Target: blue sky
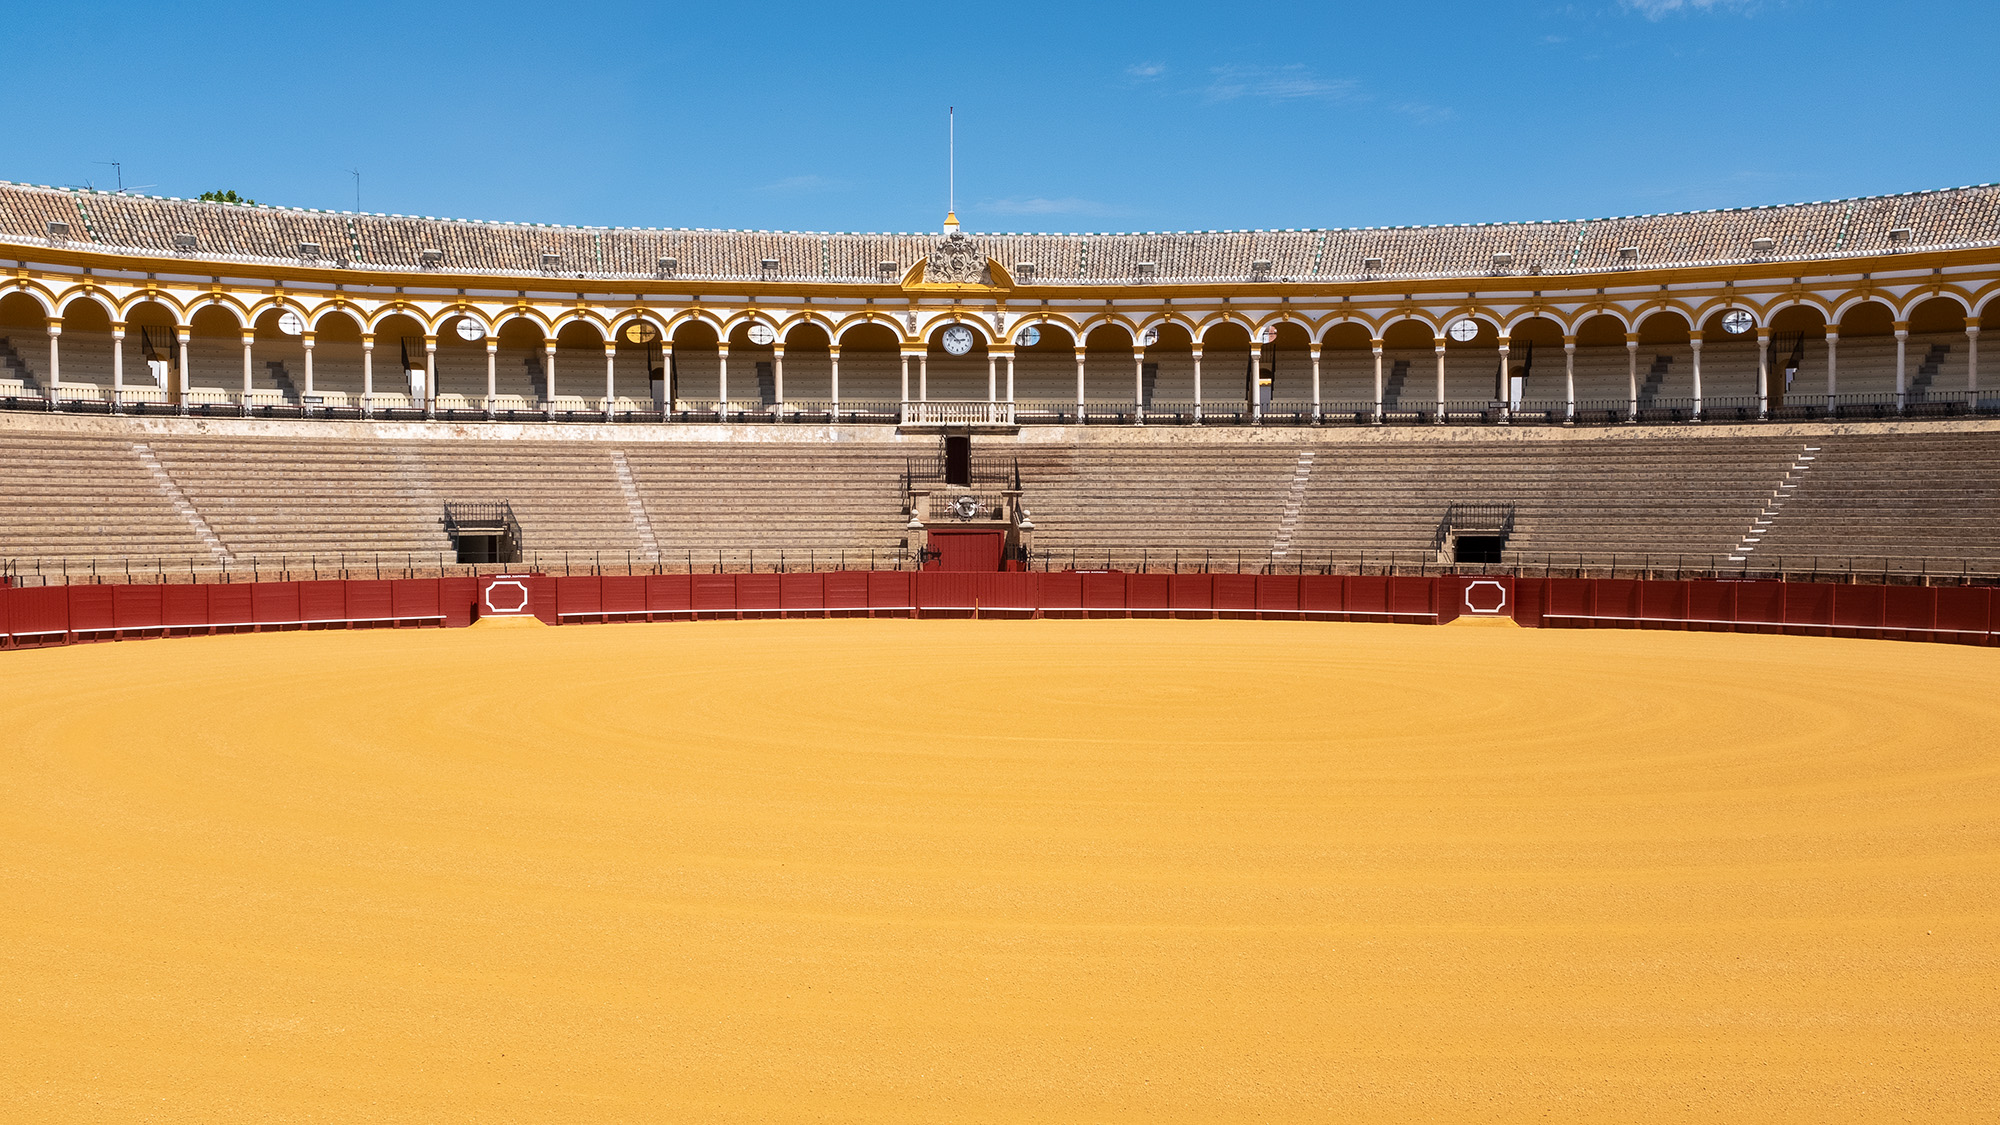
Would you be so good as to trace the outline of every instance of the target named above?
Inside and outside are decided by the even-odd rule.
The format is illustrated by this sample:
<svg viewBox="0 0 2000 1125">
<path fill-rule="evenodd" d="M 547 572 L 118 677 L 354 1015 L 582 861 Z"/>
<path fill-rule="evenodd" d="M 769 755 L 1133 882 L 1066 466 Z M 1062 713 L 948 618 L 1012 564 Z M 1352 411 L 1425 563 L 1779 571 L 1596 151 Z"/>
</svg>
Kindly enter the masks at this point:
<svg viewBox="0 0 2000 1125">
<path fill-rule="evenodd" d="M 170 196 L 228 187 L 267 203 L 351 209 L 357 168 L 364 210 L 441 216 L 620 225 L 931 231 L 945 210 L 945 106 L 958 106 L 958 209 L 969 230 L 1085 231 L 1354 226 L 1580 217 L 1810 200 L 2000 180 L 2000 2 L 1864 3 L 1823 0 L 1496 0 L 1490 3 L 1009 5 L 571 4 L 392 5 L 16 4 L 6 17 L 12 73 L 0 130 L 0 179 L 111 187 L 117 159 L 127 185 Z"/>
</svg>

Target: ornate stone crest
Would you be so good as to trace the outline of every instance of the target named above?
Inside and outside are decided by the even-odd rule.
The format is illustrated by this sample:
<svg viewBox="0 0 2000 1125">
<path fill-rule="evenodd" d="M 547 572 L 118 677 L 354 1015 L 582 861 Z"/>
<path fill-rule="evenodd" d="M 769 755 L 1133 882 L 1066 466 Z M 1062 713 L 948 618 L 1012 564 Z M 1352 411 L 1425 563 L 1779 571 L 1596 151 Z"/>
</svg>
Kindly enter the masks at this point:
<svg viewBox="0 0 2000 1125">
<path fill-rule="evenodd" d="M 975 242 L 960 231 L 954 230 L 936 245 L 926 265 L 924 279 L 928 283 L 992 285 L 987 258 Z"/>
</svg>

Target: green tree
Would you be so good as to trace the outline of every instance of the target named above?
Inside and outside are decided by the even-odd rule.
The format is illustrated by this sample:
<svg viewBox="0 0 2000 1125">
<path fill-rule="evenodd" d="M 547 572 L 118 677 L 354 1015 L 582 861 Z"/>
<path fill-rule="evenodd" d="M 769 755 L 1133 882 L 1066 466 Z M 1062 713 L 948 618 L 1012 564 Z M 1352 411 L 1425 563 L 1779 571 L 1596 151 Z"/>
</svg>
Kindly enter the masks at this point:
<svg viewBox="0 0 2000 1125">
<path fill-rule="evenodd" d="M 201 194 L 198 198 L 202 201 L 237 204 L 254 205 L 256 200 L 240 196 L 233 190 L 226 191 L 208 191 Z"/>
</svg>

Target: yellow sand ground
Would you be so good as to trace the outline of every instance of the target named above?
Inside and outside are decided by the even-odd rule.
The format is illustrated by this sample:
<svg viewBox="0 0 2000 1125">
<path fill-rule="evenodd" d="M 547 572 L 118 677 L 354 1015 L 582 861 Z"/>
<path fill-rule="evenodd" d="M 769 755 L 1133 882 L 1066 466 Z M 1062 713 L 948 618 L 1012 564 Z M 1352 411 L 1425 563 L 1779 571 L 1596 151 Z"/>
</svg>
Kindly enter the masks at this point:
<svg viewBox="0 0 2000 1125">
<path fill-rule="evenodd" d="M 0 1120 L 31 1122 L 463 1122 L 1992 1121 L 2000 1111 L 2000 650 L 1764 636 L 1261 623 L 848 621 L 294 634 L 120 644 L 0 655 Z"/>
</svg>

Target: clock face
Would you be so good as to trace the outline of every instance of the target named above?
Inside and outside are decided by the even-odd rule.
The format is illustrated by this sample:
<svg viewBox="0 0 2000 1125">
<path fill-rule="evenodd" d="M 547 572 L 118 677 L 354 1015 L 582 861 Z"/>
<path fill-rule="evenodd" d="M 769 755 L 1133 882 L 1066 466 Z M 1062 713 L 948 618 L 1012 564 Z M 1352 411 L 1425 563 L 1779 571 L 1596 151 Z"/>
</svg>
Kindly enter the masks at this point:
<svg viewBox="0 0 2000 1125">
<path fill-rule="evenodd" d="M 775 332 L 768 326 L 761 324 L 754 324 L 747 330 L 747 335 L 752 344 L 759 346 L 771 344 L 775 339 Z"/>
<path fill-rule="evenodd" d="M 1463 318 L 1452 324 L 1448 329 L 1448 335 L 1454 340 L 1461 342 L 1468 342 L 1472 340 L 1478 335 L 1479 327 L 1477 322 L 1469 318 Z"/>
<path fill-rule="evenodd" d="M 302 317 L 296 311 L 285 311 L 278 320 L 278 329 L 286 335 L 295 336 L 301 335 L 305 329 L 305 323 Z"/>
<path fill-rule="evenodd" d="M 1742 334 L 1748 332 L 1755 324 L 1752 317 L 1748 312 L 1741 310 L 1731 310 L 1722 317 L 1722 327 L 1731 334 Z"/>
<path fill-rule="evenodd" d="M 1039 343 L 1041 336 L 1038 327 L 1030 326 L 1024 328 L 1017 334 L 1016 341 L 1019 346 L 1032 347 Z"/>
<path fill-rule="evenodd" d="M 974 332 L 962 325 L 954 325 L 946 328 L 942 336 L 942 345 L 949 354 L 956 356 L 966 355 L 973 347 L 975 342 Z"/>
<path fill-rule="evenodd" d="M 471 317 L 464 317 L 457 322 L 456 329 L 458 335 L 465 340 L 472 341 L 483 339 L 486 334 L 485 328 L 478 320 Z"/>
</svg>

